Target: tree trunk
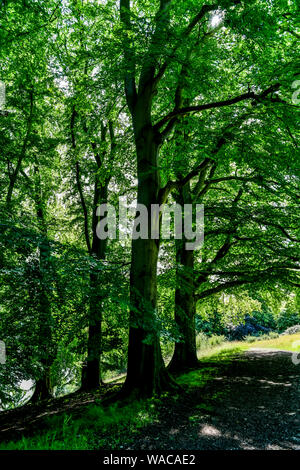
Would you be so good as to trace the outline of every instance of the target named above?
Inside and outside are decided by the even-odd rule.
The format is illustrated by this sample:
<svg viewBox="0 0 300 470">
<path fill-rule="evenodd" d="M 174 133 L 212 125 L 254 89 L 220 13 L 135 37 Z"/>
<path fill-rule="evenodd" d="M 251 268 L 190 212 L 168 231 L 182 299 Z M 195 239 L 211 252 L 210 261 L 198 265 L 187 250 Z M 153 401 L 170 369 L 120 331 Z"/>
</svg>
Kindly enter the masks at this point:
<svg viewBox="0 0 300 470">
<path fill-rule="evenodd" d="M 176 279 L 175 302 L 175 313 L 174 317 L 180 334 L 180 341 L 176 342 L 173 356 L 168 368 L 171 372 L 176 373 L 189 368 L 197 367 L 198 363 L 196 347 L 195 322 L 196 305 L 195 301 L 194 270 L 194 250 L 186 250 L 186 240 L 184 236 L 182 240 L 176 240 Z M 173 195 L 177 203 L 184 207 L 184 204 L 192 204 L 193 200 L 191 194 L 190 182 L 181 188 Z M 182 217 L 182 224 L 184 224 L 184 214 Z"/>
<path fill-rule="evenodd" d="M 42 366 L 42 375 L 36 379 L 36 383 L 35 390 L 30 400 L 32 402 L 37 402 L 44 399 L 52 398 L 51 369 L 55 356 L 52 334 L 52 329 L 51 306 L 48 294 L 49 285 L 51 281 L 49 278 L 50 266 L 49 261 L 51 252 L 51 248 L 49 243 L 41 190 L 39 168 L 35 166 L 35 195 L 36 211 L 41 233 L 43 238 L 39 247 L 39 336 L 39 345 L 40 349 L 39 353 Z"/>
<path fill-rule="evenodd" d="M 103 297 L 101 293 L 101 277 L 97 269 L 90 273 L 90 294 L 89 313 L 88 336 L 88 351 L 87 360 L 82 372 L 82 379 L 81 390 L 88 391 L 98 388 L 101 383 L 101 371 L 102 335 L 102 319 Z M 95 184 L 93 210 L 93 223 L 92 221 L 93 235 L 91 253 L 98 260 L 104 260 L 107 244 L 107 240 L 102 240 L 98 238 L 96 231 L 98 220 L 96 214 L 97 206 L 103 202 L 107 203 L 108 187 L 108 183 L 101 186 L 96 180 Z"/>
<path fill-rule="evenodd" d="M 137 119 L 138 124 L 134 123 L 136 141 L 138 184 L 138 191 L 137 202 L 144 205 L 148 211 L 148 239 L 132 239 L 132 257 L 130 277 L 130 304 L 131 302 L 127 377 L 122 391 L 127 395 L 140 396 L 144 397 L 159 393 L 171 386 L 172 381 L 165 367 L 161 352 L 157 323 L 157 267 L 159 248 L 159 240 L 151 239 L 151 204 L 157 203 L 160 186 L 159 175 L 157 170 L 159 145 L 156 141 L 152 125 L 139 126 L 141 121 Z"/>
<path fill-rule="evenodd" d="M 170 20 L 169 9 L 170 1 L 161 1 L 155 18 L 156 26 L 149 46 L 148 53 L 141 68 L 138 87 L 136 87 L 136 68 L 134 52 L 131 35 L 130 0 L 120 0 L 120 18 L 126 32 L 124 42 L 124 55 L 126 70 L 124 80 L 126 97 L 128 108 L 131 114 L 136 148 L 138 189 L 137 194 L 137 203 L 145 206 L 148 212 L 148 239 L 132 239 L 132 258 L 130 276 L 130 299 L 131 303 L 127 377 L 123 389 L 125 395 L 151 396 L 171 387 L 173 382 L 164 365 L 160 347 L 157 317 L 157 266 L 160 240 L 151 239 L 151 204 L 160 204 L 160 197 L 159 148 L 163 141 L 162 134 L 152 125 L 152 100 L 157 91 L 156 66 L 156 49 L 162 45 L 162 35 L 167 33 Z"/>
<path fill-rule="evenodd" d="M 178 240 L 176 243 L 176 263 L 177 261 L 176 278 L 175 305 L 175 321 L 178 327 L 181 338 L 180 341 L 175 343 L 175 348 L 173 356 L 168 368 L 171 372 L 176 373 L 189 368 L 197 367 L 198 363 L 196 347 L 195 320 L 195 308 L 196 306 L 194 296 L 194 251 L 185 249 L 185 240 Z"/>
<path fill-rule="evenodd" d="M 102 324 L 103 295 L 101 293 L 101 277 L 97 266 L 90 272 L 90 295 L 88 325 L 88 351 L 86 363 L 82 368 L 81 381 L 81 390 L 88 391 L 98 388 L 101 382 Z M 76 175 L 77 185 L 84 216 L 85 235 L 88 253 L 98 260 L 105 260 L 105 256 L 107 244 L 107 240 L 99 239 L 97 235 L 97 225 L 100 219 L 97 215 L 97 209 L 100 204 L 107 203 L 108 192 L 108 188 L 110 177 L 106 176 L 103 182 L 99 177 L 99 173 L 102 167 L 106 149 L 99 154 L 97 151 L 97 146 L 95 142 L 91 142 L 91 147 L 93 151 L 97 168 L 94 187 L 93 209 L 92 216 L 92 243 L 90 243 L 88 218 L 88 213 L 80 180 L 79 161 L 76 162 Z M 73 107 L 70 124 L 72 147 L 76 151 L 76 140 L 74 130 L 75 117 L 78 116 L 74 105 Z M 114 131 L 112 123 L 109 121 L 109 129 L 111 141 L 110 161 L 112 161 L 115 147 Z M 107 127 L 101 123 L 101 142 L 104 144 L 106 140 Z M 88 132 L 85 122 L 82 130 Z"/>
<path fill-rule="evenodd" d="M 32 403 L 37 403 L 41 401 L 42 400 L 48 400 L 53 397 L 52 396 L 51 391 L 52 389 L 50 372 L 50 368 L 46 369 L 48 370 L 44 370 L 43 377 L 40 377 L 42 378 L 36 380 L 35 389 L 33 394 L 29 401 Z"/>
<path fill-rule="evenodd" d="M 55 358 L 54 346 L 52 336 L 51 321 L 52 323 L 51 314 L 51 309 L 50 302 L 48 297 L 47 288 L 45 284 L 46 280 L 44 273 L 45 269 L 49 269 L 48 258 L 50 254 L 50 247 L 47 240 L 40 249 L 40 278 L 41 286 L 39 307 L 40 305 L 39 320 L 39 339 L 40 349 L 39 353 L 42 366 L 42 375 L 36 379 L 36 384 L 35 391 L 31 398 L 31 402 L 37 402 L 44 399 L 48 399 L 52 398 L 51 367 Z"/>
<path fill-rule="evenodd" d="M 89 313 L 88 338 L 88 353 L 86 363 L 82 370 L 82 380 L 81 389 L 85 391 L 90 391 L 99 387 L 101 383 L 101 371 L 102 333 L 102 297 L 99 292 L 101 288 L 100 280 L 98 274 L 92 273 L 90 275 L 90 288 L 91 292 L 90 296 Z"/>
</svg>

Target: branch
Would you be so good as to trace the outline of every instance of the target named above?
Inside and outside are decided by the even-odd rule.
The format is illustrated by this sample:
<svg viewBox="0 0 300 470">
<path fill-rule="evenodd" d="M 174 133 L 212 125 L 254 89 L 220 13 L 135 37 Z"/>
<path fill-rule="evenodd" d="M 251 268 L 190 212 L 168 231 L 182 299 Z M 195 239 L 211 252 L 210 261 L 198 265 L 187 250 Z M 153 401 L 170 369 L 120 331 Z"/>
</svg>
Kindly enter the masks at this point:
<svg viewBox="0 0 300 470">
<path fill-rule="evenodd" d="M 156 86 L 163 76 L 168 66 L 171 62 L 174 55 L 179 48 L 182 44 L 182 41 L 187 39 L 193 30 L 195 26 L 199 23 L 208 12 L 218 9 L 217 3 L 212 5 L 203 5 L 199 13 L 193 18 L 189 24 L 185 29 L 174 47 L 170 55 L 162 65 L 159 70 L 155 78 Z"/>
<path fill-rule="evenodd" d="M 227 255 L 231 248 L 234 244 L 231 240 L 232 235 L 237 231 L 238 225 L 236 222 L 232 225 L 234 226 L 223 233 L 227 235 L 225 241 L 221 247 L 219 249 L 216 254 L 214 258 L 209 264 L 210 268 L 209 269 L 211 270 L 215 263 L 220 260 L 224 258 Z M 243 190 L 241 187 L 240 189 L 237 194 L 237 195 L 233 201 L 233 205 L 232 207 L 236 206 L 238 202 L 241 198 L 243 194 Z M 204 282 L 207 279 L 208 275 L 208 273 L 205 277 L 203 274 L 199 276 L 195 282 L 198 283 Z"/>
<path fill-rule="evenodd" d="M 287 238 L 291 241 L 299 243 L 300 241 L 300 240 L 299 240 L 295 238 L 290 235 L 289 234 L 284 227 L 283 227 L 278 223 L 266 221 L 262 219 L 257 218 L 253 218 L 252 220 L 259 223 L 276 228 L 284 234 L 286 238 Z"/>
<path fill-rule="evenodd" d="M 143 64 L 140 76 L 139 85 L 139 93 L 142 93 L 145 87 L 146 86 L 151 84 L 152 90 L 154 90 L 157 83 L 155 79 L 156 56 L 161 53 L 161 49 L 164 47 L 165 41 L 165 34 L 167 31 L 170 21 L 170 15 L 169 15 L 171 0 L 160 0 L 160 6 L 157 12 L 155 19 L 155 30 L 152 37 L 150 45 Z"/>
<path fill-rule="evenodd" d="M 183 178 L 179 180 L 175 181 L 169 181 L 164 187 L 160 189 L 158 197 L 159 204 L 164 204 L 166 201 L 168 196 L 172 190 L 180 188 L 184 186 L 194 177 L 198 175 L 198 173 L 204 169 L 211 164 L 211 159 L 209 158 L 205 158 L 199 165 L 190 172 Z"/>
<path fill-rule="evenodd" d="M 80 172 L 79 163 L 80 162 L 76 161 L 76 181 L 79 194 L 84 217 L 84 229 L 85 237 L 87 248 L 89 253 L 91 253 L 91 246 L 89 234 L 88 223 L 88 213 L 84 197 L 80 179 Z M 77 150 L 76 149 L 76 141 L 74 129 L 75 121 L 77 114 L 75 107 L 73 106 L 70 123 L 71 140 L 72 144 L 73 151 Z"/>
<path fill-rule="evenodd" d="M 196 295 L 195 298 L 196 302 L 200 300 L 222 291 L 228 288 L 237 287 L 242 285 L 249 284 L 257 282 L 261 282 L 264 275 L 268 272 L 273 272 L 272 267 L 267 270 L 255 273 L 255 276 L 251 278 L 245 278 L 243 279 L 230 281 L 220 284 L 219 285 L 206 290 Z M 295 282 L 289 279 L 285 279 L 285 282 L 296 287 L 300 286 Z M 278 278 L 275 276 L 276 280 Z M 274 281 L 274 275 L 273 278 Z"/>
<path fill-rule="evenodd" d="M 289 284 L 293 286 L 294 287 L 298 287 L 299 288 L 300 287 L 300 283 L 290 282 L 292 281 L 287 281 L 288 283 Z"/>
<path fill-rule="evenodd" d="M 245 284 L 254 282 L 254 280 L 252 279 L 243 279 L 245 280 L 241 280 L 229 281 L 212 288 L 206 290 L 201 293 L 196 295 L 195 298 L 196 302 L 200 300 L 205 298 L 222 291 L 228 288 L 240 286 Z"/>
<path fill-rule="evenodd" d="M 249 266 L 245 266 L 242 271 L 233 271 L 229 270 L 225 271 L 212 271 L 208 270 L 198 271 L 200 273 L 204 275 L 211 276 L 238 276 L 253 275 L 257 276 L 268 273 L 273 272 L 277 270 L 285 271 L 289 270 L 300 271 L 300 264 L 283 264 L 279 266 L 273 265 L 270 267 L 263 270 L 256 270 L 252 268 L 254 267 Z"/>
<path fill-rule="evenodd" d="M 251 113 L 246 112 L 241 115 L 235 120 L 233 124 L 227 125 L 223 130 L 222 135 L 218 139 L 214 148 L 211 153 L 212 158 L 216 156 L 223 146 L 234 139 L 235 135 L 233 134 L 232 130 L 238 127 Z M 200 191 L 198 185 L 196 185 L 193 191 L 195 198 L 201 199 L 208 191 L 211 187 L 212 183 L 212 179 L 214 175 L 217 168 L 217 163 L 212 159 L 213 164 L 210 171 L 208 180 L 204 182 Z M 220 190 L 227 191 L 226 189 L 220 188 L 215 187 L 214 189 L 218 189 Z"/>
<path fill-rule="evenodd" d="M 120 0 L 120 18 L 125 28 L 126 33 L 125 34 L 124 47 L 123 47 L 125 63 L 126 70 L 125 77 L 125 88 L 126 98 L 129 110 L 132 112 L 134 108 L 137 96 L 136 86 L 135 79 L 135 62 L 134 55 L 127 32 L 131 30 L 130 11 L 130 0 Z"/>
<path fill-rule="evenodd" d="M 271 86 L 263 92 L 258 95 L 251 91 L 235 97 L 226 100 L 209 103 L 201 105 L 196 105 L 192 106 L 184 107 L 180 109 L 175 109 L 159 121 L 154 127 L 155 130 L 159 130 L 162 126 L 166 124 L 172 119 L 177 116 L 188 115 L 193 112 L 198 112 L 206 110 L 215 108 L 219 108 L 229 106 L 247 100 L 253 100 L 258 102 L 264 99 L 267 95 L 276 91 L 280 88 L 280 84 L 278 83 Z"/>
<path fill-rule="evenodd" d="M 193 200 L 196 201 L 198 200 L 201 193 L 203 193 L 204 188 L 205 184 L 205 179 L 207 175 L 207 173 L 210 167 L 210 175 L 211 173 L 215 167 L 215 163 L 212 159 L 209 166 L 208 165 L 200 171 L 198 180 L 191 192 L 192 194 Z"/>
<path fill-rule="evenodd" d="M 286 32 L 294 36 L 295 38 L 300 39 L 300 35 L 294 31 L 289 29 L 286 29 L 282 27 L 279 28 L 284 32 Z"/>
<path fill-rule="evenodd" d="M 12 198 L 13 191 L 21 166 L 22 162 L 25 157 L 29 140 L 31 134 L 33 117 L 34 107 L 34 101 L 33 90 L 30 90 L 29 95 L 30 100 L 30 104 L 29 117 L 28 115 L 26 134 L 23 143 L 18 159 L 15 169 L 12 174 L 10 180 L 9 186 L 6 198 L 6 204 L 8 208 L 10 207 Z"/>
<path fill-rule="evenodd" d="M 189 61 L 193 50 L 192 46 L 187 52 L 185 60 L 182 66 L 178 79 L 177 86 L 175 92 L 175 105 L 174 109 L 180 109 L 183 105 L 183 90 L 186 83 L 188 68 Z M 167 138 L 174 128 L 178 121 L 178 115 L 169 121 L 164 131 L 160 134 L 162 142 Z"/>
</svg>

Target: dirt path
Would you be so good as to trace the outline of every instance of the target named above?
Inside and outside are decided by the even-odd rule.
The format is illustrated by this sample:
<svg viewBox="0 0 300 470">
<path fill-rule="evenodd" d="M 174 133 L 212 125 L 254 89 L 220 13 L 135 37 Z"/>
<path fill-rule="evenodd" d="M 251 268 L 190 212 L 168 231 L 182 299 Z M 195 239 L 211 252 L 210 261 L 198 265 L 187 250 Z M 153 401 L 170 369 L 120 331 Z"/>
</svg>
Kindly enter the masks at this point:
<svg viewBox="0 0 300 470">
<path fill-rule="evenodd" d="M 143 435 L 129 448 L 159 449 L 218 450 L 268 449 L 273 450 L 289 449 L 300 450 L 300 365 L 293 364 L 290 352 L 282 351 L 258 350 L 251 350 L 241 355 L 235 356 L 228 367 L 221 367 L 220 373 L 202 389 L 194 389 L 185 400 L 162 410 L 159 423 L 143 430 Z M 205 363 L 202 367 L 209 367 L 213 364 Z"/>
<path fill-rule="evenodd" d="M 227 361 L 203 362 L 192 385 L 187 392 L 176 398 L 172 397 L 161 399 L 158 409 L 157 422 L 146 427 L 137 433 L 133 441 L 132 436 L 123 435 L 120 442 L 124 441 L 123 449 L 167 450 L 180 449 L 192 450 L 279 449 L 291 449 L 300 450 L 300 365 L 293 364 L 290 352 L 257 349 L 227 358 Z M 29 405 L 16 410 L 0 413 L 0 440 L 15 439 L 24 433 L 30 434 L 40 427 L 44 417 L 63 412 L 74 412 L 80 414 L 82 408 L 91 403 L 100 401 L 103 391 L 99 391 L 97 395 L 78 394 L 50 401 L 45 409 L 45 403 L 38 406 Z M 213 377 L 204 386 L 200 379 L 206 371 L 213 371 Z"/>
</svg>

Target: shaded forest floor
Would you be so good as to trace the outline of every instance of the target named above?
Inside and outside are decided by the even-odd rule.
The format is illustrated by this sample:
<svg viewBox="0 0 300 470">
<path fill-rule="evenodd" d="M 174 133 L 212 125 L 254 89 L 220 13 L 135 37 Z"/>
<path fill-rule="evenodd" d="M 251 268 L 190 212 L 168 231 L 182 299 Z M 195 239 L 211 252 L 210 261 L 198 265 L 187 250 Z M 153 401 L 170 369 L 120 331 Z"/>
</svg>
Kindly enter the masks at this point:
<svg viewBox="0 0 300 470">
<path fill-rule="evenodd" d="M 190 390 L 185 399 L 170 407 L 164 407 L 160 415 L 160 423 L 144 429 L 141 436 L 130 448 L 161 449 L 237 450 L 252 449 L 300 449 L 300 365 L 294 365 L 291 360 L 291 353 L 285 351 L 251 350 L 230 358 L 228 363 L 218 368 L 217 374 L 202 387 L 196 386 L 198 371 L 190 373 Z M 202 364 L 209 370 L 213 369 L 215 363 Z"/>
<path fill-rule="evenodd" d="M 300 449 L 300 406 L 299 402 L 300 382 L 300 366 L 292 363 L 291 352 L 257 349 L 235 353 L 228 351 L 199 362 L 199 368 L 178 377 L 178 381 L 183 387 L 184 391 L 175 397 L 169 395 L 120 408 L 116 406 L 104 411 L 100 404 L 101 398 L 106 394 L 118 389 L 120 385 L 107 385 L 94 394 L 82 394 L 78 393 L 38 405 L 26 405 L 22 408 L 0 413 L 0 449 L 84 449 L 129 449 L 162 450 L 185 449 L 189 450 L 246 449 Z"/>
</svg>

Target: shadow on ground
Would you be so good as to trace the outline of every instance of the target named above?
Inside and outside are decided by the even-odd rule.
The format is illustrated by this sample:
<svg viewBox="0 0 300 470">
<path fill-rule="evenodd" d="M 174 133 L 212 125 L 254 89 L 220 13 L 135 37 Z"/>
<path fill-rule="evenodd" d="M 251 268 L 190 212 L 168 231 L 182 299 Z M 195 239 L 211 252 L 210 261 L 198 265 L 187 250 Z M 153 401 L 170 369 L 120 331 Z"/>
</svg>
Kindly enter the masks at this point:
<svg viewBox="0 0 300 470">
<path fill-rule="evenodd" d="M 157 402 L 156 420 L 130 435 L 128 431 L 118 439 L 123 449 L 168 450 L 178 449 L 191 450 L 233 450 L 264 449 L 274 450 L 289 449 L 300 450 L 299 403 L 299 393 L 300 365 L 293 364 L 291 353 L 286 351 L 252 350 L 242 353 L 217 356 L 209 362 L 202 361 L 199 368 L 177 378 L 187 391 L 175 397 L 167 396 Z M 94 394 L 76 394 L 37 405 L 26 405 L 18 409 L 0 413 L 0 441 L 15 440 L 24 435 L 30 435 L 42 430 L 47 417 L 67 412 L 79 416 L 88 404 L 99 404 L 105 393 L 115 390 L 121 386 L 109 384 Z M 96 436 L 89 448 L 100 448 L 101 444 L 100 436 Z"/>
<path fill-rule="evenodd" d="M 143 429 L 142 434 L 130 448 L 135 449 L 163 449 L 170 450 L 174 449 L 201 450 L 292 449 L 300 450 L 299 403 L 299 393 L 300 365 L 293 364 L 290 352 L 256 350 L 230 357 L 221 365 L 220 361 L 202 362 L 200 370 L 211 371 L 214 367 L 218 368 L 216 376 L 205 385 L 196 387 L 197 374 L 193 373 L 190 390 L 183 399 L 163 403 L 159 415 L 159 423 Z"/>
</svg>

